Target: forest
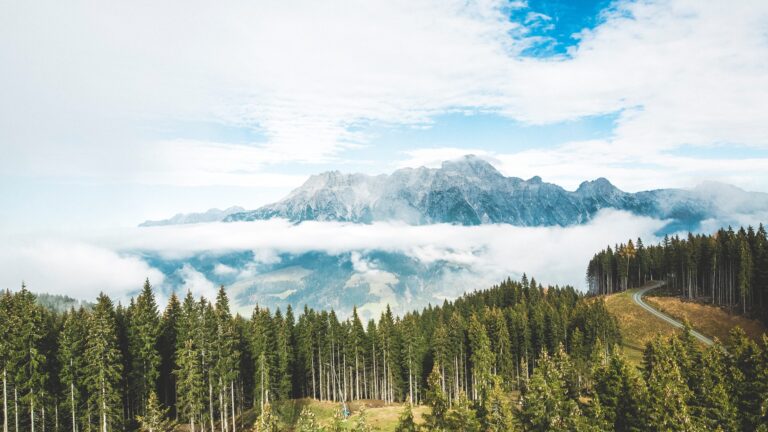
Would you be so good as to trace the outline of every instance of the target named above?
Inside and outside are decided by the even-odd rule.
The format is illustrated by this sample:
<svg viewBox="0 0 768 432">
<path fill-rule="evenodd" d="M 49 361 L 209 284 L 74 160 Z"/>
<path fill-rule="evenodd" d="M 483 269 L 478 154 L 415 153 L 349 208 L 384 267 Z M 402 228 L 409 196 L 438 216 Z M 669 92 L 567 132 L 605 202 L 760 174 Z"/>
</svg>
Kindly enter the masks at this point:
<svg viewBox="0 0 768 432">
<path fill-rule="evenodd" d="M 731 228 L 721 229 L 712 235 L 688 234 L 687 238 L 665 236 L 660 244 L 646 247 L 640 239 L 609 247 L 596 254 L 588 264 L 587 278 L 591 292 L 597 294 L 609 294 L 640 286 L 650 280 L 664 280 L 669 289 L 689 299 L 696 299 L 727 308 L 731 311 L 740 313 L 761 319 L 764 323 L 768 323 L 768 238 L 764 227 L 761 223 L 756 231 L 751 227 L 735 231 Z"/>
<path fill-rule="evenodd" d="M 519 282 L 508 280 L 489 289 L 470 293 L 454 301 L 399 316 L 388 308 L 377 321 L 362 322 L 355 309 L 343 320 L 333 311 L 317 311 L 305 307 L 297 318 L 293 309 L 271 311 L 257 306 L 249 319 L 232 313 L 223 286 L 215 299 L 172 296 L 161 313 L 149 281 L 126 307 L 101 294 L 94 303 L 62 313 L 43 307 L 26 287 L 0 294 L 0 361 L 3 383 L 3 431 L 165 431 L 180 430 L 217 432 L 294 430 L 299 431 L 371 431 L 362 420 L 347 425 L 341 421 L 348 401 L 373 399 L 404 403 L 397 431 L 641 431 L 768 430 L 768 339 L 757 345 L 736 329 L 727 343 L 702 351 L 687 331 L 670 340 L 657 339 L 647 346 L 641 369 L 630 363 L 621 355 L 619 326 L 600 297 L 587 297 L 570 287 L 545 287 L 525 277 Z M 278 422 L 280 402 L 299 398 L 336 401 L 340 414 L 332 425 L 321 426 L 304 410 L 290 426 Z M 422 425 L 415 424 L 411 406 L 429 406 Z M 255 412 L 258 418 L 245 423 L 246 412 Z"/>
<path fill-rule="evenodd" d="M 116 304 L 102 293 L 91 307 L 59 313 L 38 305 L 34 294 L 24 287 L 18 292 L 5 291 L 0 298 L 0 332 L 4 335 L 0 349 L 0 363 L 3 373 L 3 430 L 59 430 L 90 431 L 133 430 L 141 425 L 152 404 L 168 408 L 170 418 L 189 424 L 194 431 L 235 430 L 240 413 L 254 406 L 260 410 L 272 401 L 294 398 L 311 398 L 341 402 L 359 399 L 423 402 L 427 392 L 427 377 L 438 363 L 441 387 L 450 405 L 465 395 L 471 402 L 477 401 L 496 376 L 502 379 L 505 390 L 518 389 L 528 380 L 542 352 L 554 355 L 562 345 L 583 361 L 597 343 L 612 345 L 621 341 L 616 323 L 600 302 L 588 301 L 572 288 L 544 287 L 526 277 L 520 282 L 506 281 L 490 289 L 469 294 L 455 301 L 398 316 L 388 308 L 377 321 L 362 322 L 354 309 L 348 319 L 340 320 L 334 311 L 316 311 L 306 307 L 297 318 L 291 307 L 283 311 L 256 307 L 249 319 L 230 313 L 229 302 L 223 286 L 213 301 L 187 294 L 182 300 L 173 295 L 161 314 L 149 282 L 127 306 Z"/>
</svg>

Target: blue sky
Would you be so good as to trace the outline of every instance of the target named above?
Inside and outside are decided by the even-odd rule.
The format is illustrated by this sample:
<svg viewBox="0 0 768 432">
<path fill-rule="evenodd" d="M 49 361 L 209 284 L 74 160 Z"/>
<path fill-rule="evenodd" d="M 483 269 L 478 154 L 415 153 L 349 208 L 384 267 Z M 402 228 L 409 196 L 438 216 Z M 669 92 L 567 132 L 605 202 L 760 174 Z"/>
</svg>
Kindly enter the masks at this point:
<svg viewBox="0 0 768 432">
<path fill-rule="evenodd" d="M 91 261 L 115 271 L 95 272 L 89 283 L 93 287 L 122 280 L 142 279 L 152 268 L 113 245 L 130 243 L 137 223 L 187 212 L 240 205 L 249 209 L 277 200 L 318 171 L 334 169 L 379 174 L 403 167 L 430 166 L 471 152 L 487 159 L 506 175 L 527 178 L 537 176 L 572 190 L 582 181 L 604 176 L 627 192 L 666 187 L 692 187 L 708 180 L 768 193 L 768 3 L 763 0 L 728 2 L 689 0 L 600 1 L 418 0 L 363 2 L 293 0 L 189 4 L 180 0 L 151 3 L 77 0 L 65 3 L 7 2 L 0 3 L 0 273 L 16 279 L 19 270 L 45 264 L 51 279 L 78 282 Z"/>
<path fill-rule="evenodd" d="M 46 213 L 54 211 L 61 227 L 130 226 L 148 218 L 233 205 L 253 207 L 278 199 L 313 173 L 330 169 L 382 173 L 404 166 L 433 165 L 464 153 L 477 153 L 491 160 L 505 175 L 527 177 L 537 175 L 571 189 L 584 180 L 603 176 L 629 191 L 660 187 L 690 187 L 707 180 L 728 182 L 746 189 L 768 191 L 768 179 L 757 172 L 768 167 L 768 128 L 764 113 L 768 92 L 768 42 L 765 37 L 766 5 L 758 1 L 726 5 L 687 1 L 419 1 L 345 7 L 297 2 L 233 3 L 231 11 L 211 6 L 177 8 L 171 2 L 156 9 L 107 1 L 94 8 L 80 2 L 59 11 L 33 4 L 3 4 L 0 16 L 0 92 L 1 185 L 0 220 L 6 233 L 51 229 Z M 59 12 L 65 17 L 46 26 L 27 25 Z"/>
</svg>

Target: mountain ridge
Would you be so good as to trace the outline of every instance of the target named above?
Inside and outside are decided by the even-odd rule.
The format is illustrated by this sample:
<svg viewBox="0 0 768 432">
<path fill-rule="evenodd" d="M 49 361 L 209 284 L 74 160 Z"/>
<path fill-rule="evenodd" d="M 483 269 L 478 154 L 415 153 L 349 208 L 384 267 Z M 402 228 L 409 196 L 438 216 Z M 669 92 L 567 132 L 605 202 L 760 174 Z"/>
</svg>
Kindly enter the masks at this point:
<svg viewBox="0 0 768 432">
<path fill-rule="evenodd" d="M 703 221 L 711 218 L 768 211 L 768 193 L 748 192 L 731 185 L 709 182 L 692 189 L 658 189 L 633 193 L 622 191 L 604 177 L 582 182 L 576 190 L 569 191 L 556 184 L 544 182 L 538 175 L 526 180 L 516 177 L 506 177 L 488 162 L 474 155 L 467 155 L 458 159 L 446 161 L 438 168 L 401 168 L 389 174 L 369 175 L 357 173 L 346 174 L 339 171 L 328 171 L 310 176 L 304 184 L 290 192 L 284 199 L 254 210 L 230 212 L 219 219 L 224 222 L 247 221 L 283 218 L 293 222 L 314 221 L 331 221 L 361 223 L 384 221 L 398 221 L 413 225 L 444 223 L 463 225 L 475 225 L 499 223 L 520 226 L 569 226 L 588 222 L 602 209 L 609 208 L 631 212 L 637 215 L 670 220 L 674 227 L 693 230 Z M 173 223 L 160 220 L 157 225 Z"/>
</svg>

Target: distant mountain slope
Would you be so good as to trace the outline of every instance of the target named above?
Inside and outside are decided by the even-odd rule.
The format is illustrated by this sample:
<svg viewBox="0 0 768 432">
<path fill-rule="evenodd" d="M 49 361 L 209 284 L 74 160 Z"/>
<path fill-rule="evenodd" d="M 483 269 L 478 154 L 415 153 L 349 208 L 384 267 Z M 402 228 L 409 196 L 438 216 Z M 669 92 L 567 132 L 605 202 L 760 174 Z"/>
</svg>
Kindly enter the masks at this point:
<svg viewBox="0 0 768 432">
<path fill-rule="evenodd" d="M 52 311 L 59 312 L 66 312 L 73 308 L 77 309 L 81 307 L 90 308 L 92 303 L 76 299 L 65 295 L 42 293 L 36 293 L 36 299 L 38 304 Z"/>
<path fill-rule="evenodd" d="M 154 221 L 148 220 L 138 225 L 141 227 L 159 226 L 185 224 L 211 222 L 215 222 L 220 221 L 232 214 L 245 211 L 245 208 L 234 206 L 224 210 L 220 210 L 215 208 L 202 213 L 192 213 L 184 214 L 180 213 L 168 219 Z"/>
<path fill-rule="evenodd" d="M 504 223 L 519 226 L 565 226 L 583 223 L 591 219 L 600 209 L 611 208 L 660 219 L 672 219 L 676 229 L 692 229 L 705 219 L 768 211 L 768 194 L 747 192 L 732 186 L 714 183 L 706 183 L 694 189 L 663 189 L 634 193 L 623 192 L 603 178 L 582 183 L 576 191 L 568 191 L 557 185 L 544 182 L 538 176 L 527 180 L 504 176 L 489 163 L 471 154 L 458 160 L 444 162 L 440 168 L 405 168 L 388 175 L 343 174 L 335 170 L 315 175 L 281 201 L 254 210 L 234 213 L 225 217 L 223 221 L 242 221 L 261 220 L 279 217 L 298 222 L 310 220 L 366 223 L 395 220 L 417 225 L 439 223 L 469 225 Z"/>
</svg>

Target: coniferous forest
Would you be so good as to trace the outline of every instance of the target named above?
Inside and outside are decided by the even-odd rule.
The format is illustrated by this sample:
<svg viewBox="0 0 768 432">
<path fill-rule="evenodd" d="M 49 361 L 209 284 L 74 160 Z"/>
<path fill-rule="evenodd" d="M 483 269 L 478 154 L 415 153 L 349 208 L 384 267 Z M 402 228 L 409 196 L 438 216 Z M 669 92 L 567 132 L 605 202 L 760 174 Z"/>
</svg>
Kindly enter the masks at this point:
<svg viewBox="0 0 768 432">
<path fill-rule="evenodd" d="M 751 227 L 735 231 L 731 228 L 721 229 L 713 235 L 691 234 L 684 238 L 666 236 L 660 245 L 645 246 L 641 239 L 610 247 L 596 254 L 589 263 L 587 277 L 591 292 L 598 294 L 608 294 L 625 290 L 629 287 L 637 287 L 651 280 L 663 280 L 670 289 L 689 299 L 696 299 L 727 308 L 731 311 L 753 316 L 768 324 L 768 239 L 765 228 L 761 223 L 756 231 Z"/>
<path fill-rule="evenodd" d="M 271 406 L 286 399 L 307 398 L 337 402 L 342 410 L 348 401 L 370 399 L 429 406 L 422 430 L 453 431 L 577 431 L 764 430 L 768 424 L 768 350 L 765 339 L 758 345 L 736 330 L 727 343 L 702 350 L 687 332 L 670 340 L 657 339 L 646 347 L 641 369 L 628 362 L 617 348 L 621 338 L 616 318 L 609 314 L 601 298 L 586 297 L 569 287 L 544 287 L 525 277 L 519 282 L 509 280 L 489 289 L 468 294 L 453 302 L 398 316 L 388 308 L 377 321 L 362 322 L 355 309 L 342 321 L 334 311 L 272 311 L 257 306 L 249 318 L 231 314 L 227 294 L 222 286 L 216 299 L 172 296 L 161 312 L 149 282 L 126 307 L 101 294 L 93 305 L 60 313 L 39 305 L 31 291 L 5 292 L 0 297 L 0 365 L 3 374 L 3 431 L 169 431 L 179 427 L 192 431 L 279 430 Z M 342 429 L 321 429 L 306 411 L 298 419 L 294 430 L 370 430 L 363 420 Z M 416 430 L 410 404 L 406 404 L 397 430 Z M 246 411 L 259 416 L 255 424 L 243 421 Z"/>
</svg>

